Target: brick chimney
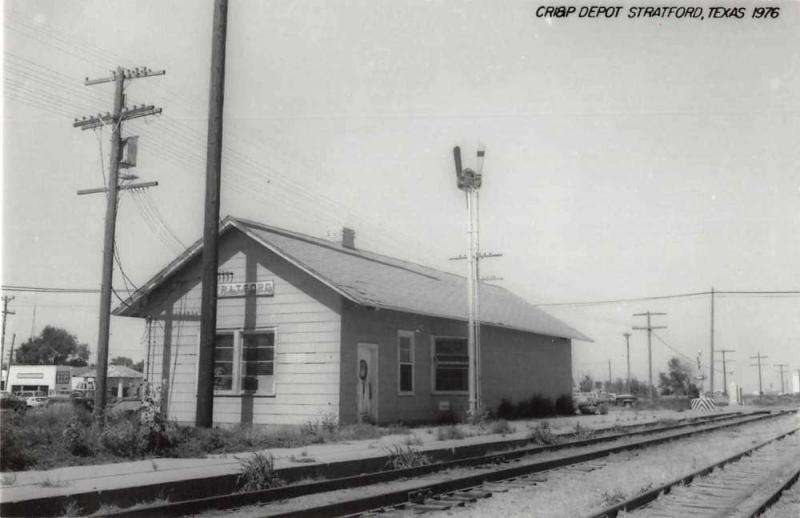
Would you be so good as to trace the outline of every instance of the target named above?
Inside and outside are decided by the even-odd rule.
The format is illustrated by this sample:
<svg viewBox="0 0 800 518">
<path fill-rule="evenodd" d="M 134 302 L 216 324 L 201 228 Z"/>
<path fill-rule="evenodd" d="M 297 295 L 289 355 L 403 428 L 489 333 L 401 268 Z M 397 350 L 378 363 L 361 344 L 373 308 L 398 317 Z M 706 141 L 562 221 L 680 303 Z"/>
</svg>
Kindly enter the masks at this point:
<svg viewBox="0 0 800 518">
<path fill-rule="evenodd" d="M 341 243 L 344 248 L 355 249 L 355 230 L 351 228 L 347 227 L 342 227 L 342 241 Z"/>
</svg>

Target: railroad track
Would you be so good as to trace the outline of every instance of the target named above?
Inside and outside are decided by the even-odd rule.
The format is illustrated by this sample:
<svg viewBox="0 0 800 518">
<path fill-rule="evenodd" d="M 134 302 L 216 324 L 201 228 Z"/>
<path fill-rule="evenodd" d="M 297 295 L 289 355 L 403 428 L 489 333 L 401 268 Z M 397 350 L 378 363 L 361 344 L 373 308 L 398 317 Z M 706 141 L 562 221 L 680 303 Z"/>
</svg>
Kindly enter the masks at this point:
<svg viewBox="0 0 800 518">
<path fill-rule="evenodd" d="M 590 518 L 614 518 L 622 511 L 628 512 L 640 510 L 632 515 L 663 518 L 698 517 L 722 517 L 741 518 L 757 516 L 778 500 L 782 492 L 797 482 L 800 472 L 800 427 L 789 432 L 779 434 L 772 438 L 720 461 L 701 468 L 644 493 L 592 515 Z"/>
<path fill-rule="evenodd" d="M 537 484 L 537 473 L 556 468 L 571 467 L 580 470 L 592 469 L 588 462 L 619 452 L 658 444 L 694 435 L 755 422 L 779 416 L 784 413 L 767 413 L 759 415 L 736 416 L 722 419 L 718 416 L 706 420 L 626 433 L 619 433 L 564 444 L 528 447 L 476 457 L 445 461 L 423 466 L 301 484 L 246 493 L 155 505 L 103 515 L 116 517 L 167 516 L 183 516 L 211 509 L 220 510 L 279 501 L 291 501 L 299 497 L 403 479 L 408 483 L 397 482 L 402 487 L 366 496 L 366 491 L 354 498 L 293 509 L 282 505 L 260 508 L 256 516 L 340 516 L 392 510 L 392 513 L 410 511 L 416 512 L 441 510 L 491 496 L 494 492 L 503 491 L 515 484 L 524 485 Z M 453 478 L 442 471 L 465 466 L 473 468 L 469 474 Z M 530 457 L 547 451 L 552 458 L 538 461 Z M 421 483 L 412 479 L 423 476 L 433 478 L 432 482 Z M 491 483 L 506 480 L 503 486 Z M 580 451 L 567 452 L 567 448 Z"/>
</svg>

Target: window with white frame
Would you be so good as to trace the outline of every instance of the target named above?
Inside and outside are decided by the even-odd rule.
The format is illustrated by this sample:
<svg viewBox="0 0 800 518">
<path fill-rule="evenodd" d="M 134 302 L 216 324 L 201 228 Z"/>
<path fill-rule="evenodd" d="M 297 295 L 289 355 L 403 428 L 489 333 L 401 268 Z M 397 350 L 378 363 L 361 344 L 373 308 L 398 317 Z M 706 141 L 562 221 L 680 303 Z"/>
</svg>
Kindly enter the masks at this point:
<svg viewBox="0 0 800 518">
<path fill-rule="evenodd" d="M 245 393 L 259 395 L 270 395 L 274 393 L 274 364 L 275 332 L 274 328 L 266 330 L 238 331 L 217 334 L 214 349 L 214 390 L 218 393 L 238 394 Z"/>
<path fill-rule="evenodd" d="M 398 350 L 398 392 L 401 394 L 414 394 L 414 333 L 415 332 L 399 330 L 397 338 Z"/>
<path fill-rule="evenodd" d="M 434 392 L 468 392 L 468 371 L 469 365 L 467 341 L 465 338 L 454 338 L 436 337 L 433 341 L 433 360 Z"/>
</svg>

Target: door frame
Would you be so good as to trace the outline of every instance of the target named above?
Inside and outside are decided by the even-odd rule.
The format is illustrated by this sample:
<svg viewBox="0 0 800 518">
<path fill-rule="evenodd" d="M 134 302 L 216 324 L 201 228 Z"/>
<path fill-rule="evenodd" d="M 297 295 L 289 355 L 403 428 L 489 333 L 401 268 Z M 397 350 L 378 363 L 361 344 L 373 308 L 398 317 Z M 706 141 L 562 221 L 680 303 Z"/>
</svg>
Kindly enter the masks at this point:
<svg viewBox="0 0 800 518">
<path fill-rule="evenodd" d="M 372 401 L 373 417 L 377 423 L 379 419 L 379 384 L 380 380 L 379 361 L 379 344 L 370 342 L 357 342 L 357 352 L 355 366 L 356 380 L 358 380 L 360 357 L 360 353 L 362 349 L 369 351 L 371 359 L 374 359 L 374 365 L 370 365 L 370 369 L 374 369 L 374 375 L 375 383 L 372 391 L 373 395 Z M 356 412 L 357 422 L 361 422 L 361 414 L 359 411 L 359 394 L 357 389 L 356 396 Z"/>
</svg>

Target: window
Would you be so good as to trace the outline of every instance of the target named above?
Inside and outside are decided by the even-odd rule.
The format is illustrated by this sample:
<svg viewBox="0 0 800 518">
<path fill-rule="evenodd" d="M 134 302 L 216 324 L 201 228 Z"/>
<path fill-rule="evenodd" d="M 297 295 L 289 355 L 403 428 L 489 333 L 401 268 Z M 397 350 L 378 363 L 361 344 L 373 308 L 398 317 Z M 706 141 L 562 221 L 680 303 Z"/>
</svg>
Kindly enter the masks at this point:
<svg viewBox="0 0 800 518">
<path fill-rule="evenodd" d="M 217 334 L 215 339 L 214 350 L 214 391 L 228 391 L 233 390 L 233 378 L 234 336 L 233 332 L 226 334 Z"/>
<path fill-rule="evenodd" d="M 398 392 L 401 394 L 414 394 L 414 333 L 411 331 L 404 331 L 400 330 L 398 333 Z"/>
<path fill-rule="evenodd" d="M 275 330 L 259 330 L 257 331 L 240 331 L 217 334 L 214 349 L 214 391 L 220 393 L 239 394 L 245 392 L 249 394 L 270 395 L 274 393 L 274 364 Z"/>
<path fill-rule="evenodd" d="M 260 392 L 273 393 L 274 355 L 274 341 L 275 335 L 273 331 L 257 331 L 242 333 L 241 378 L 241 390 L 249 392 Z"/>
<path fill-rule="evenodd" d="M 468 355 L 467 340 L 463 338 L 434 338 L 433 350 L 434 390 L 442 392 L 468 392 Z"/>
</svg>

